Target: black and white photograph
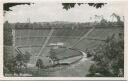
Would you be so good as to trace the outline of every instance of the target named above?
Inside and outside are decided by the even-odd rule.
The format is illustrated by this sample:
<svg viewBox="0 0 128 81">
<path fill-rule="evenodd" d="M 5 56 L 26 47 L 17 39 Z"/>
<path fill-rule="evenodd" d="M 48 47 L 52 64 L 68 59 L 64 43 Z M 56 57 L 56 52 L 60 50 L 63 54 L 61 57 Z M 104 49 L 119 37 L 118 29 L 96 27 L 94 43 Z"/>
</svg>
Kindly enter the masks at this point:
<svg viewBox="0 0 128 81">
<path fill-rule="evenodd" d="M 124 77 L 124 24 L 125 20 L 124 11 L 124 4 L 126 4 L 122 2 L 118 2 L 98 3 L 99 2 L 91 3 L 84 2 L 80 3 L 76 2 L 69 3 L 65 2 L 49 1 L 38 1 L 28 2 L 7 2 L 3 3 L 3 44 L 3 76 L 6 77 Z M 84 80 L 87 81 L 89 80 Z"/>
</svg>

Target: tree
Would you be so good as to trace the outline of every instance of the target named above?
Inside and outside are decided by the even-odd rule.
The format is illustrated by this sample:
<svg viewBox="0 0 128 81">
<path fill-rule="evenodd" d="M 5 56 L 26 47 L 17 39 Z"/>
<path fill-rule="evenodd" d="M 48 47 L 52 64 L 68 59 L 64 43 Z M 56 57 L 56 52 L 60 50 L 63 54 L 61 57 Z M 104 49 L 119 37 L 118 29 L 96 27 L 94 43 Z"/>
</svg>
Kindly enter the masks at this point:
<svg viewBox="0 0 128 81">
<path fill-rule="evenodd" d="M 49 56 L 50 60 L 51 58 L 53 62 L 55 64 L 57 64 L 59 59 L 57 58 L 55 50 L 52 48 L 51 48 L 49 52 L 48 58 Z"/>
<path fill-rule="evenodd" d="M 117 19 L 117 23 L 118 22 L 122 21 L 120 20 L 120 16 L 114 13 L 110 16 Z"/>
<path fill-rule="evenodd" d="M 24 4 L 30 5 L 32 3 L 4 3 L 3 6 L 3 10 L 8 11 L 13 11 L 9 8 L 17 5 L 26 5 Z"/>
<path fill-rule="evenodd" d="M 107 38 L 105 42 L 100 45 L 96 50 L 94 56 L 94 58 L 95 64 L 94 64 L 91 66 L 89 72 L 90 70 L 90 75 L 92 76 L 96 76 L 97 72 L 98 73 L 103 76 L 119 77 L 118 76 L 120 77 L 125 75 L 123 73 L 124 69 L 124 43 L 123 34 L 119 33 L 121 34 L 119 35 L 118 39 L 114 36 L 116 35 L 112 35 L 112 36 Z"/>
<path fill-rule="evenodd" d="M 107 3 L 62 3 L 63 9 L 66 9 L 67 10 L 71 8 L 75 7 L 76 4 L 80 5 L 79 6 L 83 4 L 89 4 L 87 5 L 92 6 L 96 8 L 100 8 L 106 4 Z M 24 4 L 30 5 L 35 3 L 31 3 L 27 2 L 29 3 L 4 3 L 3 8 L 4 11 L 13 11 L 9 8 L 11 7 L 19 5 L 26 5 Z"/>
<path fill-rule="evenodd" d="M 4 68 L 5 66 L 4 72 L 4 76 L 6 73 L 13 74 L 14 76 L 15 73 L 18 74 L 19 77 L 22 72 L 22 75 L 25 71 L 26 68 L 27 70 L 27 64 L 29 61 L 31 56 L 30 53 L 26 52 L 24 53 L 26 54 L 20 53 L 16 53 L 18 54 L 14 57 L 15 56 L 9 57 L 8 54 L 4 53 L 4 55 L 8 56 L 7 57 L 3 56 L 5 57 L 4 62 Z"/>
<path fill-rule="evenodd" d="M 9 58 L 11 57 L 8 58 L 7 56 L 4 60 L 4 64 L 3 73 L 5 77 L 7 75 L 5 74 L 10 74 L 14 75 L 15 72 L 13 71 L 15 70 L 14 65 L 14 58 L 13 57 Z M 5 53 L 3 54 L 5 55 Z M 5 57 L 6 56 L 4 56 L 4 57 Z M 6 59 L 6 60 L 5 61 L 5 59 Z"/>
<path fill-rule="evenodd" d="M 4 24 L 4 45 L 11 46 L 12 46 L 12 36 L 13 38 L 12 33 L 12 29 L 11 24 L 7 23 L 9 22 L 7 20 Z"/>
<path fill-rule="evenodd" d="M 89 4 L 87 5 L 92 6 L 96 8 L 100 8 L 106 4 L 108 3 L 62 3 L 63 9 L 66 9 L 67 10 L 75 7 L 76 4 L 80 5 L 79 6 L 83 4 Z"/>
<path fill-rule="evenodd" d="M 14 59 L 14 67 L 15 71 L 14 72 L 20 76 L 20 74 L 25 72 L 25 69 L 27 69 L 27 63 L 29 62 L 31 55 L 30 53 L 26 51 L 24 55 L 21 51 L 21 53 L 17 52 L 19 53 L 14 57 L 13 61 Z"/>
<path fill-rule="evenodd" d="M 4 49 L 3 60 L 4 64 L 3 62 L 3 71 L 4 75 L 9 74 L 14 74 L 14 70 L 13 65 L 14 67 L 13 60 L 14 56 L 13 55 L 13 51 L 11 50 L 13 50 L 12 46 L 10 46 L 4 45 Z"/>
<path fill-rule="evenodd" d="M 114 13 L 109 17 L 112 17 L 112 22 L 115 17 L 117 21 L 118 22 L 114 22 L 118 25 L 123 25 L 124 23 L 121 19 L 121 18 L 118 14 Z"/>
<path fill-rule="evenodd" d="M 36 63 L 36 65 L 38 68 L 39 69 L 45 68 L 44 67 L 44 65 L 42 60 L 40 59 L 38 59 Z"/>
<path fill-rule="evenodd" d="M 14 67 L 15 71 L 14 72 L 19 75 L 17 76 L 20 76 L 20 73 L 22 73 L 22 69 L 25 67 L 26 67 L 24 63 L 23 62 L 23 56 L 24 58 L 23 54 L 17 54 L 15 58 L 14 59 Z"/>
<path fill-rule="evenodd" d="M 100 22 L 101 25 L 104 26 L 108 24 L 107 19 L 106 21 L 103 17 L 102 20 Z"/>
<path fill-rule="evenodd" d="M 31 55 L 28 51 L 25 51 L 25 53 L 23 57 L 23 59 L 24 63 L 28 63 L 30 61 Z"/>
</svg>

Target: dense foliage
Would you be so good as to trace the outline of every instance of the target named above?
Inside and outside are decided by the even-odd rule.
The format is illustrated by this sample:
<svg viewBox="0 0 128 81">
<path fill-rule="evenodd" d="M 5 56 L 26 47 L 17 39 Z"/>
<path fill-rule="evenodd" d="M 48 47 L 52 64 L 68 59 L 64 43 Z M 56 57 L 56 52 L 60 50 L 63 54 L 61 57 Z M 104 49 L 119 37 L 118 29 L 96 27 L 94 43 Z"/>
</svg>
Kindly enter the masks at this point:
<svg viewBox="0 0 128 81">
<path fill-rule="evenodd" d="M 6 21 L 4 24 L 4 29 L 3 27 L 4 31 L 4 45 L 12 46 L 12 29 L 11 24 Z"/>
<path fill-rule="evenodd" d="M 55 49 L 50 49 L 48 57 L 51 59 L 52 59 L 52 60 L 54 63 L 55 65 L 56 63 L 59 59 L 58 59 L 54 50 Z"/>
<path fill-rule="evenodd" d="M 14 74 L 17 74 L 19 77 L 21 73 L 22 75 L 25 71 L 26 68 L 27 70 L 27 64 L 29 61 L 31 56 L 30 53 L 26 52 L 24 53 L 26 54 L 17 53 L 16 56 L 12 55 L 12 57 L 9 57 L 8 54 L 10 54 L 5 52 L 4 55 L 4 75 L 8 74 L 12 74 L 14 77 Z"/>
<path fill-rule="evenodd" d="M 106 4 L 106 3 L 62 3 L 63 9 L 66 9 L 67 10 L 71 8 L 74 8 L 76 4 L 80 5 L 79 6 L 83 4 L 89 4 L 87 5 L 92 6 L 96 8 L 100 8 Z"/>
<path fill-rule="evenodd" d="M 89 4 L 87 5 L 92 6 L 96 8 L 100 8 L 106 4 L 106 3 L 62 3 L 63 9 L 69 10 L 68 9 L 72 8 L 77 4 L 80 6 L 82 4 Z M 30 5 L 35 3 L 25 2 L 27 3 L 4 3 L 3 6 L 3 10 L 6 11 L 13 11 L 9 8 L 11 7 L 19 5 L 26 5 L 24 4 Z"/>
<path fill-rule="evenodd" d="M 40 59 L 38 59 L 36 63 L 36 68 L 37 66 L 39 70 L 40 69 L 44 68 L 44 65 L 42 60 Z"/>
<path fill-rule="evenodd" d="M 24 4 L 30 5 L 32 3 L 4 3 L 3 6 L 3 10 L 8 11 L 13 11 L 9 8 L 17 5 L 26 5 Z"/>
<path fill-rule="evenodd" d="M 123 35 L 124 34 L 120 33 L 118 38 L 117 39 L 115 35 L 114 35 L 110 37 L 107 38 L 105 42 L 100 45 L 96 50 L 95 48 L 94 56 L 93 54 L 94 58 L 95 64 L 94 64 L 91 66 L 89 72 L 90 70 L 90 74 L 86 76 L 107 76 L 122 77 L 124 74 L 124 42 Z"/>
</svg>

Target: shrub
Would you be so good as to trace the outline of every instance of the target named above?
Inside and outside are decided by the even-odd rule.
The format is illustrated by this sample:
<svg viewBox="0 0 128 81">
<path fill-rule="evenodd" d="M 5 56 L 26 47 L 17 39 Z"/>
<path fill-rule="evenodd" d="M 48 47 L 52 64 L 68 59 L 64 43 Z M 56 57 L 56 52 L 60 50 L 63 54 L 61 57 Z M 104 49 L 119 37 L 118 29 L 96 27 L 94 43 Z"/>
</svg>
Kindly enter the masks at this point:
<svg viewBox="0 0 128 81">
<path fill-rule="evenodd" d="M 36 63 L 36 65 L 38 68 L 39 69 L 45 68 L 44 67 L 44 65 L 42 60 L 40 59 L 38 59 Z"/>
<path fill-rule="evenodd" d="M 89 72 L 90 70 L 90 75 L 96 75 L 94 74 L 98 73 L 104 76 L 111 76 L 118 77 L 116 76 L 120 77 L 124 75 L 123 72 L 124 74 L 123 70 L 124 72 L 124 43 L 123 34 L 120 33 L 118 38 L 115 37 L 115 35 L 111 35 L 113 36 L 107 38 L 104 43 L 101 44 L 96 50 L 94 55 L 94 59 L 93 59 L 95 62 L 96 63 L 91 66 Z"/>
</svg>

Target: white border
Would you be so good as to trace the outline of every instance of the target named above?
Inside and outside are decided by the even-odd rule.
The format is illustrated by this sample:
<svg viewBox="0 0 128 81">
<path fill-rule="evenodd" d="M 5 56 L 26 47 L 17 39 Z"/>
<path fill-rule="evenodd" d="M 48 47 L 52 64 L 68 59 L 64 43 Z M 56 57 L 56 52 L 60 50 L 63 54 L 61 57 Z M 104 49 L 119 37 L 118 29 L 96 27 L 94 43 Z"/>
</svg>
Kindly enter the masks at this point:
<svg viewBox="0 0 128 81">
<path fill-rule="evenodd" d="M 128 67 L 128 61 L 127 57 L 128 57 L 127 53 L 128 47 L 128 41 L 127 43 L 128 37 L 128 23 L 127 25 L 128 21 L 127 11 L 128 13 L 127 8 L 128 10 L 128 0 L 2 0 L 2 1 L 0 0 L 0 54 L 1 52 L 0 59 L 0 80 L 51 80 L 49 81 L 54 80 L 128 80 L 128 70 L 127 65 Z M 125 3 L 127 4 L 123 6 L 126 6 L 124 7 L 125 13 L 124 11 L 125 15 L 125 26 L 124 30 L 125 38 L 124 36 L 125 41 L 125 45 L 123 46 L 125 46 L 124 53 L 125 53 L 124 58 L 125 62 L 124 66 L 125 65 L 124 69 L 125 73 L 124 71 L 124 77 L 4 77 L 3 74 L 3 6 L 2 6 L 4 2 L 36 2 L 34 1 L 39 1 L 43 2 L 48 1 L 52 2 L 52 1 L 56 2 L 54 1 L 59 2 L 85 2 L 83 3 L 92 2 L 107 2 L 109 3 L 114 2 L 118 1 L 117 2 Z"/>
</svg>

